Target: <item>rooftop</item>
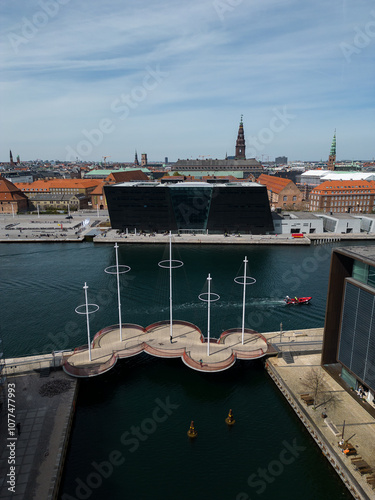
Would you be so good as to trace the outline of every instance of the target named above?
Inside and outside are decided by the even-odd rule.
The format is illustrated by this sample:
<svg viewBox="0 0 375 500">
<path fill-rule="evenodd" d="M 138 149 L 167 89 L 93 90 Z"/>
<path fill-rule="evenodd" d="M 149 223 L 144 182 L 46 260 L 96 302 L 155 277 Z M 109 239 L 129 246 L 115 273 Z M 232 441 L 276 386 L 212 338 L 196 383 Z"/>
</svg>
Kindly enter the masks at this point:
<svg viewBox="0 0 375 500">
<path fill-rule="evenodd" d="M 357 246 L 349 247 L 344 247 L 346 248 L 340 247 L 333 250 L 345 255 L 345 254 L 354 259 L 359 260 L 367 261 L 368 265 L 375 266 L 375 246 L 364 246 L 366 247 Z"/>
<path fill-rule="evenodd" d="M 202 181 L 180 182 L 168 184 L 169 183 L 161 183 L 155 182 L 149 181 L 151 182 L 125 182 L 112 185 L 115 187 L 157 187 L 173 189 L 177 188 L 181 188 L 192 187 L 192 188 L 203 187 L 212 189 L 215 187 L 228 187 L 226 188 L 235 187 L 249 187 L 258 188 L 263 187 L 262 185 L 257 183 L 251 182 L 231 182 L 215 183 L 215 184 Z"/>
</svg>

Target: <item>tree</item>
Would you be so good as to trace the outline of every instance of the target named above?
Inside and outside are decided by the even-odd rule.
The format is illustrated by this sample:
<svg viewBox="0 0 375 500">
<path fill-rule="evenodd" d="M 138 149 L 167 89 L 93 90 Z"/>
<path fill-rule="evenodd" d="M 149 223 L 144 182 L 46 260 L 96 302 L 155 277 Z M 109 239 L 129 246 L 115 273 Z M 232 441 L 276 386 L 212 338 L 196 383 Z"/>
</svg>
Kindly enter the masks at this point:
<svg viewBox="0 0 375 500">
<path fill-rule="evenodd" d="M 303 386 L 310 391 L 314 399 L 313 409 L 316 409 L 323 405 L 328 405 L 333 406 L 337 403 L 337 398 L 333 392 L 329 388 L 327 384 L 325 372 L 320 368 L 313 368 L 303 377 L 302 382 Z"/>
</svg>

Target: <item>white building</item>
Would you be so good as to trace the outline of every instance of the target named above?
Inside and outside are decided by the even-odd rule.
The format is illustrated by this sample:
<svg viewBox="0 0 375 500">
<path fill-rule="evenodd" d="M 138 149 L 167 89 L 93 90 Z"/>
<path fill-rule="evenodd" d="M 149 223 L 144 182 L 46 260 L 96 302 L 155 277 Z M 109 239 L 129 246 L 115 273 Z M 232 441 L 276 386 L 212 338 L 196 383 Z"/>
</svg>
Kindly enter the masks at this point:
<svg viewBox="0 0 375 500">
<path fill-rule="evenodd" d="M 338 213 L 334 215 L 329 215 L 323 214 L 319 216 L 322 218 L 324 232 L 330 232 L 338 234 L 359 233 L 361 232 L 361 222 L 359 218 L 345 214 Z"/>
<path fill-rule="evenodd" d="M 366 214 L 368 215 L 354 216 L 360 220 L 360 230 L 361 232 L 365 232 L 373 234 L 375 233 L 375 215 L 374 215 Z"/>
<path fill-rule="evenodd" d="M 275 234 L 286 234 L 299 233 L 306 234 L 323 233 L 323 221 L 321 217 L 305 212 L 291 212 L 282 214 L 276 213 L 272 213 Z"/>
</svg>

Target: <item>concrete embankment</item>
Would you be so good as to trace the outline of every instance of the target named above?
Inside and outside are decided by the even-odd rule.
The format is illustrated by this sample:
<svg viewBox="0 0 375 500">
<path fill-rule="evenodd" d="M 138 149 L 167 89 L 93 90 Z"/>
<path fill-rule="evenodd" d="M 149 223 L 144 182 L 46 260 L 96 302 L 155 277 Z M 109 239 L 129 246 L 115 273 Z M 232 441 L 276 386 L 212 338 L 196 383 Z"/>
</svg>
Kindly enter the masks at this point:
<svg viewBox="0 0 375 500">
<path fill-rule="evenodd" d="M 179 236 L 173 234 L 173 245 L 178 244 L 199 245 L 203 244 L 218 245 L 268 245 L 272 244 L 281 245 L 311 245 L 309 238 L 293 238 L 289 236 L 261 235 L 251 235 L 231 236 L 204 234 L 183 234 Z M 130 234 L 126 235 L 118 235 L 113 230 L 105 234 L 99 235 L 94 238 L 94 243 L 115 243 L 115 242 L 127 244 L 167 244 L 169 240 L 167 235 L 156 234 L 155 236 Z"/>
<path fill-rule="evenodd" d="M 354 497 L 359 500 L 368 500 L 374 498 L 374 494 L 371 488 L 352 462 L 349 457 L 345 456 L 337 444 L 342 436 L 344 420 L 346 424 L 345 440 L 349 438 L 358 454 L 375 470 L 375 457 L 373 453 L 375 446 L 375 432 L 374 425 L 375 421 L 365 409 L 331 377 L 326 374 L 325 378 L 331 400 L 316 409 L 312 406 L 307 406 L 299 396 L 307 391 L 303 381 L 311 374 L 311 368 L 324 371 L 320 366 L 320 354 L 310 354 L 312 355 L 294 356 L 292 364 L 287 364 L 282 358 L 269 358 L 266 363 L 266 369 L 269 374 L 326 458 Z M 327 418 L 323 418 L 323 412 L 327 414 Z"/>
<path fill-rule="evenodd" d="M 295 246 L 317 244 L 328 244 L 344 240 L 347 241 L 352 240 L 371 241 L 375 240 L 375 235 L 365 233 L 355 234 L 342 234 L 327 233 L 310 235 L 306 235 L 302 237 L 294 237 L 290 234 L 270 235 L 250 235 L 246 234 L 236 235 L 200 234 L 188 234 L 172 235 L 173 241 L 173 245 L 178 244 L 189 244 L 234 245 L 290 245 Z M 137 244 L 166 244 L 168 241 L 168 233 L 151 235 L 147 234 L 119 234 L 114 230 L 108 230 L 93 238 L 94 243 L 108 243 Z"/>
<path fill-rule="evenodd" d="M 58 491 L 71 429 L 78 389 L 78 381 L 69 377 L 61 370 L 51 372 L 48 376 L 41 377 L 38 372 L 29 372 L 25 375 L 19 375 L 7 376 L 5 406 L 1 415 L 0 438 L 2 452 L 0 460 L 0 500 L 12 499 L 19 500 L 37 500 L 41 499 L 54 500 L 58 499 Z M 15 403 L 9 395 L 14 396 Z M 16 423 L 19 429 L 17 433 Z"/>
</svg>

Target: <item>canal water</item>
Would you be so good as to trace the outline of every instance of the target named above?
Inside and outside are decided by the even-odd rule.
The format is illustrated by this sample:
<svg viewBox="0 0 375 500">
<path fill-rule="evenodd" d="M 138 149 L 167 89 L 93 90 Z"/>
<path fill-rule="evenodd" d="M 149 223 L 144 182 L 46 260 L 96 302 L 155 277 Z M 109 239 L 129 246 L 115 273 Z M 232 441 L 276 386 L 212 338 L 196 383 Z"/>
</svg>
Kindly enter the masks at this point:
<svg viewBox="0 0 375 500">
<path fill-rule="evenodd" d="M 144 354 L 118 363 L 112 371 L 100 377 L 81 382 L 79 396 L 60 494 L 60 499 L 202 499 L 245 500 L 257 498 L 270 499 L 334 499 L 351 497 L 265 371 L 261 362 L 238 362 L 228 371 L 216 374 L 201 374 L 188 368 L 179 360 L 158 359 Z M 184 265 L 173 273 L 174 318 L 194 322 L 206 333 L 207 323 L 207 305 L 198 299 L 198 295 L 207 291 L 207 275 L 212 277 L 211 291 L 221 296 L 211 307 L 211 335 L 217 337 L 226 329 L 240 326 L 242 318 L 242 287 L 234 282 L 234 277 L 243 275 L 243 258 L 248 257 L 248 274 L 256 279 L 256 283 L 247 287 L 245 326 L 261 332 L 284 330 L 323 327 L 330 258 L 333 245 L 304 247 L 244 246 L 193 246 L 173 247 L 174 258 L 183 261 Z M 118 321 L 116 278 L 103 271 L 116 263 L 113 245 L 77 244 L 10 244 L 0 246 L 1 280 L 1 333 L 5 358 L 76 347 L 87 342 L 85 318 L 75 314 L 75 308 L 84 302 L 83 284 L 87 281 L 89 302 L 99 305 L 99 311 L 90 317 L 91 334 Z M 119 263 L 132 269 L 121 276 L 122 320 L 146 326 L 156 321 L 169 318 L 169 271 L 159 267 L 157 262 L 168 258 L 168 244 L 151 246 L 120 246 Z M 311 305 L 298 307 L 286 306 L 282 299 L 287 296 L 313 296 Z M 192 419 L 198 432 L 197 440 L 190 442 L 186 434 Z M 231 407 L 237 423 L 231 428 L 226 427 L 225 419 Z"/>
</svg>

